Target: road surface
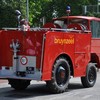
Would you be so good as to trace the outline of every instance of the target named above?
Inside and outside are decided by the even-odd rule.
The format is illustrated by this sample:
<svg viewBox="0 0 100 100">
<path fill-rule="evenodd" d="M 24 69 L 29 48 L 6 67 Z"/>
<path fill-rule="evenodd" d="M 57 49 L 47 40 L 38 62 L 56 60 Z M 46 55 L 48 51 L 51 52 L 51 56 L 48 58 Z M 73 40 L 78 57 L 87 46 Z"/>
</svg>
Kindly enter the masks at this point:
<svg viewBox="0 0 100 100">
<path fill-rule="evenodd" d="M 6 80 L 0 80 L 0 100 L 100 100 L 100 72 L 98 72 L 98 76 L 97 81 L 94 87 L 90 88 L 83 88 L 82 84 L 81 83 L 80 78 L 72 78 L 70 81 L 69 88 L 67 92 L 59 94 L 51 94 L 48 89 L 47 89 L 45 84 L 44 82 L 40 82 L 32 81 L 31 84 L 26 90 L 22 91 L 16 91 L 12 88 L 8 84 Z"/>
</svg>

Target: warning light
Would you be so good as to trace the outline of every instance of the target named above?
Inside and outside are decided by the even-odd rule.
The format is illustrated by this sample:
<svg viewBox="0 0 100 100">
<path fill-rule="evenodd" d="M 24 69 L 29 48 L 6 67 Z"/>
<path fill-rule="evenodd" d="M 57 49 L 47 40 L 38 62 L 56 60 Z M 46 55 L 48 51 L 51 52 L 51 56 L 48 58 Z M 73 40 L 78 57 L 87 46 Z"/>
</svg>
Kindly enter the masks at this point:
<svg viewBox="0 0 100 100">
<path fill-rule="evenodd" d="M 66 7 L 66 11 L 68 15 L 71 11 L 71 7 L 69 5 Z"/>
</svg>

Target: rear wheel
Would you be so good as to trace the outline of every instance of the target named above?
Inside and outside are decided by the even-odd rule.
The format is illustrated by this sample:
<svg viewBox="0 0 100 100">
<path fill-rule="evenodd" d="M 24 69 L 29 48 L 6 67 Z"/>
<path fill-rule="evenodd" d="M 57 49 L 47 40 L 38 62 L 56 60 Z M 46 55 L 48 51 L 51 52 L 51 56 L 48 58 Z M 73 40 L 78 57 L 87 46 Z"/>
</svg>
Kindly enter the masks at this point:
<svg viewBox="0 0 100 100">
<path fill-rule="evenodd" d="M 85 77 L 81 77 L 81 81 L 83 85 L 85 88 L 92 87 L 94 86 L 96 81 L 97 75 L 97 73 L 95 65 L 91 63 L 89 63 L 87 69 L 86 76 Z"/>
<path fill-rule="evenodd" d="M 61 93 L 65 91 L 67 90 L 65 89 L 67 89 L 70 77 L 70 67 L 68 63 L 69 62 L 65 60 L 67 59 L 62 58 L 58 58 L 60 59 L 57 59 L 53 67 L 52 74 L 52 78 L 49 82 L 48 80 L 47 83 L 48 88 L 52 91 L 50 92 L 57 93 Z"/>
<path fill-rule="evenodd" d="M 29 84 L 30 86 L 30 80 L 26 80 L 14 79 L 9 79 L 9 81 L 8 79 L 9 83 L 13 89 L 14 88 L 16 90 L 23 90 L 27 88 L 28 86 Z"/>
</svg>

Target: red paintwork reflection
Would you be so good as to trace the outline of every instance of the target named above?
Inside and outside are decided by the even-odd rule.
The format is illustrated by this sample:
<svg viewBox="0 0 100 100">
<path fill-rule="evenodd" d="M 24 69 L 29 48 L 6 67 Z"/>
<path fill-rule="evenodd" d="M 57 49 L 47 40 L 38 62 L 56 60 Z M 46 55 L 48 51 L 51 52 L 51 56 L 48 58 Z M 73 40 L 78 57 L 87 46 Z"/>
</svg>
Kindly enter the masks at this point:
<svg viewBox="0 0 100 100">
<path fill-rule="evenodd" d="M 46 33 L 44 32 L 38 32 L 40 31 L 35 32 L 31 31 L 27 32 L 15 31 L 3 31 L 1 32 L 0 33 L 0 66 L 8 66 L 6 67 L 12 66 L 13 52 L 11 48 L 10 47 L 11 42 L 12 44 L 12 40 L 16 41 L 16 39 L 18 39 L 20 44 L 20 50 L 19 48 L 20 52 L 19 50 L 18 55 L 32 56 L 36 56 L 36 62 L 37 60 L 36 65 L 38 69 L 40 67 L 40 63 L 41 57 L 42 47 L 43 33 Z"/>
</svg>

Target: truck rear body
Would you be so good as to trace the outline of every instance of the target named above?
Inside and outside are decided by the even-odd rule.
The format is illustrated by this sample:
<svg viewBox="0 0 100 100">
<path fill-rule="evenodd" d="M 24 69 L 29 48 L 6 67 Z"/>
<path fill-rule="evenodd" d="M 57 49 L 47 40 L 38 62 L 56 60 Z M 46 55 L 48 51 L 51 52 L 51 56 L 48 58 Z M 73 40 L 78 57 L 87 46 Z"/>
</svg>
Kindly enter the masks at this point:
<svg viewBox="0 0 100 100">
<path fill-rule="evenodd" d="M 65 32 L 41 31 L 30 31 L 26 32 L 18 31 L 6 31 L 2 30 L 0 34 L 0 57 L 0 77 L 3 78 L 19 78 L 26 79 L 45 80 L 50 80 L 51 78 L 52 67 L 54 63 L 55 60 L 61 55 L 67 55 L 72 60 L 73 70 L 74 68 L 73 76 L 84 76 L 85 74 L 86 66 L 89 61 L 90 57 L 90 53 L 91 35 L 89 34 L 79 34 L 79 32 Z M 13 43 L 17 44 L 17 40 L 20 46 L 18 50 L 16 58 L 14 58 L 14 49 L 9 46 L 13 44 Z M 86 42 L 83 40 L 87 39 L 87 41 Z"/>
<path fill-rule="evenodd" d="M 93 87 L 96 81 L 97 75 L 97 73 L 96 68 L 100 68 L 100 54 L 99 50 L 100 46 L 99 42 L 100 42 L 99 38 L 95 38 L 99 36 L 99 23 L 94 25 L 94 23 L 100 22 L 99 18 L 92 17 L 76 16 L 72 16 L 66 17 L 67 16 L 59 18 L 53 19 L 53 21 L 49 23 L 47 23 L 41 28 L 32 28 L 28 31 L 23 30 L 23 31 L 16 29 L 17 30 L 11 29 L 13 30 L 6 29 L 0 30 L 0 78 L 7 79 L 8 79 L 9 83 L 14 89 L 19 90 L 25 89 L 30 83 L 31 79 L 32 80 L 46 81 L 47 85 L 53 93 L 61 93 L 65 91 L 68 87 L 70 76 L 77 77 L 81 77 L 81 81 L 84 87 Z M 97 29 L 95 25 L 98 25 Z M 68 26 L 64 26 L 64 24 L 66 25 Z"/>
<path fill-rule="evenodd" d="M 0 77 L 3 78 L 3 77 L 6 78 L 20 78 L 18 77 L 27 78 L 31 78 L 35 79 L 34 78 L 41 75 L 40 71 L 39 71 L 41 68 L 41 60 L 42 50 L 43 38 L 43 34 L 46 32 L 39 32 L 39 31 L 37 32 L 33 31 L 35 32 L 29 31 L 30 32 L 14 31 L 6 31 L 2 30 L 0 33 Z M 14 59 L 14 48 L 11 48 L 10 45 L 15 44 L 16 46 L 17 41 L 20 46 L 17 52 L 16 51 L 16 56 Z M 39 79 L 40 81 L 40 76 Z M 35 75 L 36 74 L 38 75 Z"/>
</svg>

